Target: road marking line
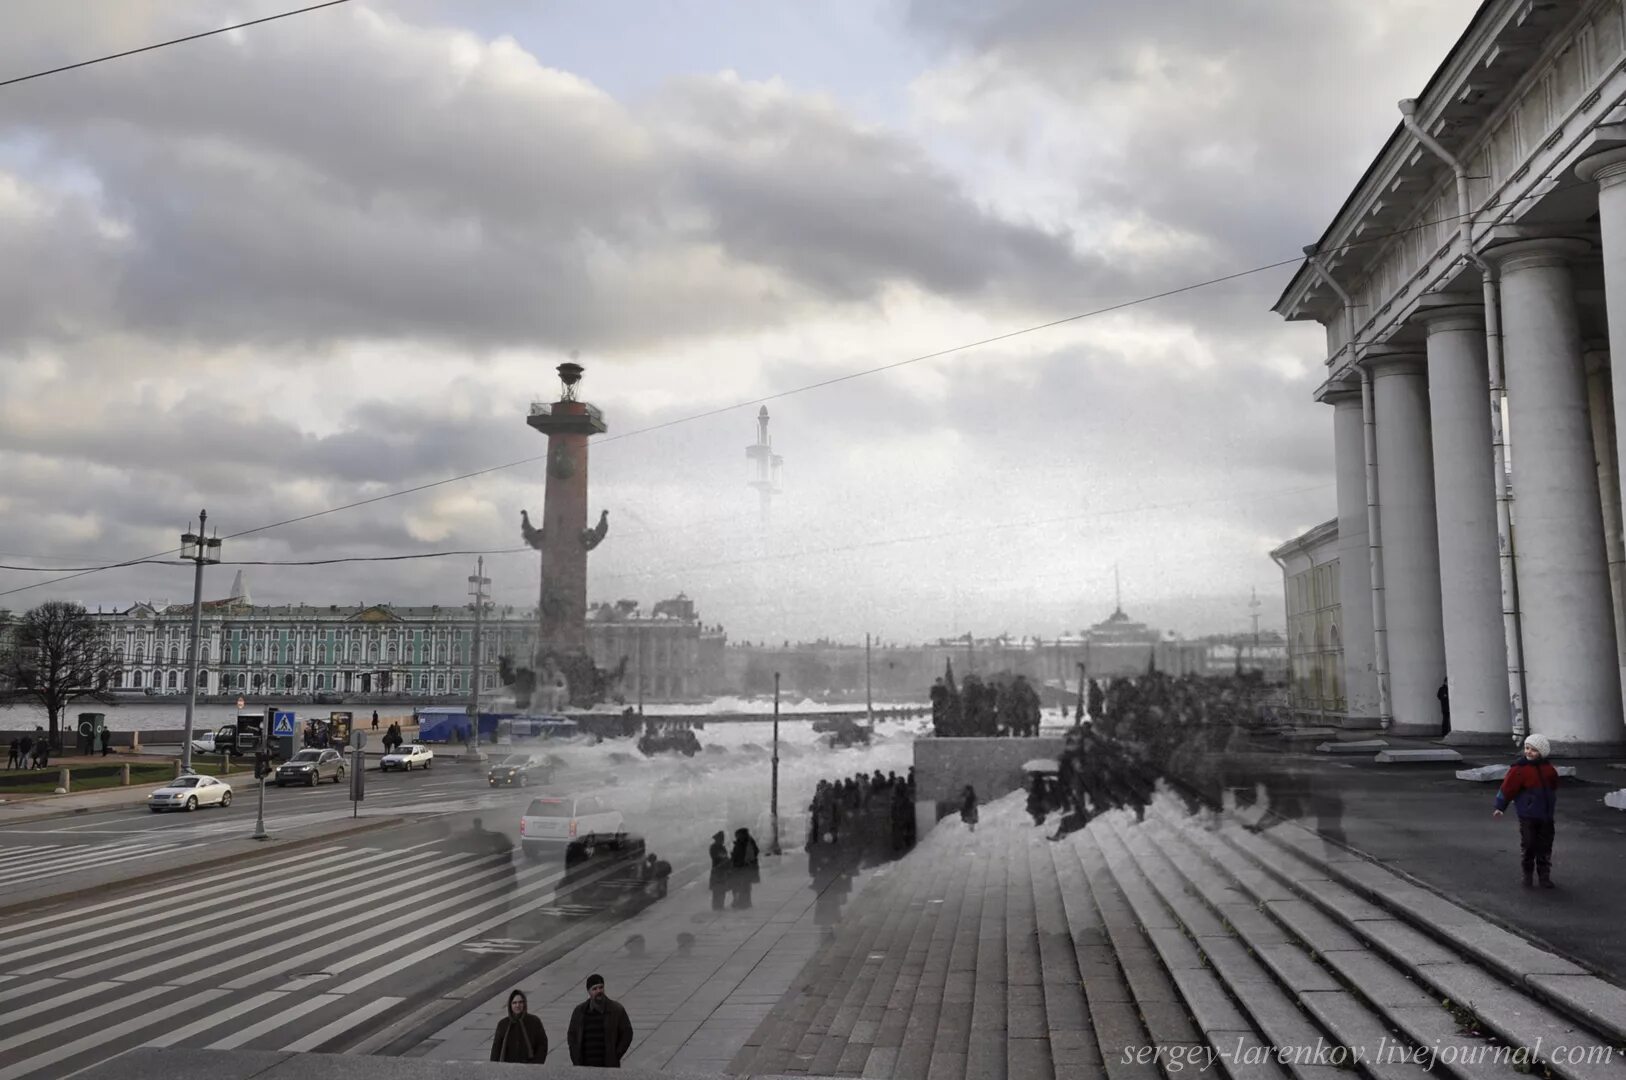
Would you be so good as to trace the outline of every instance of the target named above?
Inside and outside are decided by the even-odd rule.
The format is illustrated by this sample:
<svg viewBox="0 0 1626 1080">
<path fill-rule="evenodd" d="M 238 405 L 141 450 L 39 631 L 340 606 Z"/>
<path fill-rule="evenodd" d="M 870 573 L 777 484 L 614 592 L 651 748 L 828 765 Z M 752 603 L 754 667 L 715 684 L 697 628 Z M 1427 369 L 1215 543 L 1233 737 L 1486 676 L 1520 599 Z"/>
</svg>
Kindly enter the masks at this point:
<svg viewBox="0 0 1626 1080">
<path fill-rule="evenodd" d="M 159 945 L 113 961 L 114 966 L 126 959 L 158 955 L 156 961 L 143 967 L 126 971 L 115 977 L 122 982 L 138 981 L 155 976 L 167 970 L 210 958 L 229 947 L 233 954 L 227 961 L 189 974 L 188 979 L 205 979 L 238 966 L 251 957 L 255 959 L 288 952 L 287 927 L 282 920 L 244 935 L 230 935 L 230 941 L 179 956 L 165 956 L 166 950 L 219 936 L 219 929 L 163 942 Z M 409 879 L 389 889 L 380 891 L 377 868 L 366 868 L 358 875 L 359 883 L 304 903 L 300 907 L 321 906 L 326 918 L 360 906 L 373 906 L 380 897 L 420 887 L 425 878 L 422 872 L 439 867 L 439 863 L 402 867 Z M 319 929 L 301 934 L 301 946 L 306 949 L 332 932 L 335 928 L 325 919 Z M 246 945 L 273 938 L 271 943 L 246 954 L 239 951 Z M 435 879 L 463 871 L 465 867 L 454 866 L 431 876 Z M 359 894 L 341 903 L 328 906 L 325 898 Z M 375 917 L 380 911 L 374 906 L 363 917 Z M 237 912 L 228 910 L 221 913 L 231 919 Z M 440 863 L 454 863 L 460 860 L 454 857 Z M 390 881 L 400 875 L 396 874 L 381 880 Z M 284 898 L 278 896 L 273 903 L 280 904 Z"/>
<path fill-rule="evenodd" d="M 94 983 L 78 987 L 56 997 L 42 1000 L 36 1000 L 29 1004 L 0 1014 L 0 1031 L 9 1024 L 67 1002 L 94 995 L 119 984 L 113 983 Z"/>
<path fill-rule="evenodd" d="M 88 1025 L 87 1016 L 104 1017 L 124 1008 L 152 1002 L 154 996 L 175 988 L 167 986 L 147 986 L 139 992 L 115 999 L 109 1004 L 87 1003 L 85 1008 L 76 1008 L 67 1015 L 35 1026 L 22 1033 L 0 1040 L 1 1053 L 75 1027 Z M 218 1001 L 219 992 L 211 990 L 190 1000 L 192 1004 L 214 1000 Z M 83 1040 L 87 1045 L 111 1037 L 106 1030 L 101 1030 Z M 157 1012 L 144 1012 L 138 1021 L 138 1026 L 154 1018 L 162 1018 L 162 1009 Z M 4 1071 L 0 1071 L 0 1078 L 8 1074 Z M 29 1066 L 25 1071 L 38 1066 Z"/>
<path fill-rule="evenodd" d="M 80 860 L 74 865 L 54 870 L 25 876 L 20 878 L 14 876 L 3 879 L 6 885 L 13 887 L 23 884 L 30 884 L 79 872 L 85 872 L 122 863 L 180 850 L 181 844 L 176 847 L 134 851 L 114 857 L 95 860 Z"/>
<path fill-rule="evenodd" d="M 336 974 L 368 959 L 396 948 L 404 941 L 410 941 L 435 931 L 440 925 L 420 926 L 424 918 L 464 904 L 475 898 L 512 887 L 511 870 L 508 866 L 498 866 L 475 875 L 472 880 L 491 878 L 487 884 L 477 889 L 464 888 L 473 881 L 458 881 L 391 905 L 383 912 L 365 912 L 366 920 L 411 905 L 419 905 L 394 918 L 370 924 L 365 932 L 346 944 L 360 944 L 383 936 L 383 944 L 335 966 L 331 961 L 324 966 L 330 975 Z M 250 972 L 224 985 L 226 989 L 245 989 L 286 972 L 308 961 L 296 956 Z M 442 902 L 427 907 L 421 906 L 422 899 L 445 892 L 449 889 L 465 889 Z M 402 938 L 393 932 L 409 925 L 414 928 Z M 467 916 L 468 910 L 453 915 L 451 921 Z M 494 902 L 505 903 L 508 898 L 503 897 Z M 346 924 L 356 923 L 358 919 L 349 919 Z"/>
<path fill-rule="evenodd" d="M 287 995 L 279 991 L 272 991 L 239 1001 L 234 1004 L 213 1010 L 210 1014 L 182 1027 L 170 1030 L 141 1044 L 145 1047 L 167 1048 L 194 1036 L 218 1026 L 246 1013 L 250 1013 L 268 1006 Z"/>
<path fill-rule="evenodd" d="M 207 1046 L 207 1050 L 220 1050 L 235 1049 L 267 1033 L 294 1021 L 309 1013 L 325 1007 L 341 999 L 336 995 L 319 995 L 278 1010 L 260 1022 L 240 1030 Z"/>
<path fill-rule="evenodd" d="M 379 967 L 336 988 L 332 992 L 344 994 L 352 993 L 407 967 L 556 901 L 557 893 L 551 886 L 563 877 L 562 869 L 554 875 L 541 881 L 546 891 L 540 896 L 522 905 L 511 907 L 494 917 L 459 931 Z M 422 937 L 444 929 L 459 919 L 478 915 L 494 908 L 512 903 L 512 897 L 503 897 L 459 912 L 453 916 L 422 928 L 414 937 Z M 384 953 L 395 946 L 395 941 L 329 966 L 330 973 L 337 974 Z M 610 866 L 573 884 L 570 891 L 585 887 L 613 872 L 618 867 Z"/>
<path fill-rule="evenodd" d="M 288 929 L 279 922 L 268 921 L 247 935 L 234 933 L 229 926 L 233 920 L 248 920 L 254 924 L 275 918 L 289 899 L 314 892 L 341 895 L 374 887 L 376 867 L 362 866 L 342 871 L 299 890 L 269 893 L 250 904 L 232 904 L 233 897 L 218 898 L 211 911 L 204 916 L 188 912 L 182 925 L 192 928 L 182 936 L 164 938 L 143 948 L 121 950 L 108 957 L 105 947 L 98 945 L 65 955 L 57 955 L 21 970 L 21 975 L 50 970 L 61 964 L 77 965 L 81 961 L 100 956 L 107 957 L 100 962 L 72 968 L 76 975 L 82 976 L 119 968 L 132 962 L 224 936 L 229 937 L 234 945 L 276 934 L 286 935 Z M 150 976 L 175 962 L 167 959 L 134 972 L 127 971 L 121 981 Z M 340 884 L 350 887 L 334 891 Z"/>
<path fill-rule="evenodd" d="M 397 997 L 381 997 L 365 1005 L 311 1033 L 281 1048 L 281 1052 L 309 1052 L 379 1014 L 393 1008 L 405 999 Z"/>
<path fill-rule="evenodd" d="M 8 934 L 61 921 L 73 920 L 76 926 L 82 925 L 83 916 L 94 912 L 112 909 L 128 912 L 132 904 L 146 904 L 158 897 L 195 888 L 195 883 L 189 881 L 146 890 L 130 896 L 72 909 L 18 923 L 9 924 L 6 929 Z M 219 885 L 212 885 L 193 896 L 220 891 L 232 887 L 237 878 L 246 880 L 271 873 L 277 868 L 292 862 L 319 856 L 323 860 L 348 850 L 340 846 L 307 853 L 302 852 L 263 863 L 250 863 L 240 870 L 210 876 Z"/>
<path fill-rule="evenodd" d="M 0 1003 L 13 998 L 42 991 L 63 981 L 64 980 L 53 978 L 32 980 L 4 991 L 0 991 Z M 4 979 L 9 980 L 17 977 L 12 975 L 5 975 Z"/>
<path fill-rule="evenodd" d="M 192 916 L 207 909 L 208 905 L 186 903 L 190 897 L 151 902 L 122 912 L 115 911 L 77 922 L 73 926 L 74 935 L 70 941 L 55 940 L 47 941 L 15 951 L 7 959 L 11 962 L 50 954 L 83 940 L 86 933 L 93 930 L 125 932 L 134 928 L 173 922 L 179 916 Z M 245 911 L 275 901 L 275 896 L 264 897 L 251 904 L 241 903 L 246 897 L 274 892 L 285 884 L 314 877 L 331 869 L 338 856 L 323 861 L 323 867 L 294 879 L 274 879 L 251 889 L 224 892 L 209 901 L 212 905 L 224 899 L 235 904 L 234 911 Z M 57 957 L 52 963 L 105 953 L 105 948 L 98 947 L 65 957 Z M 46 964 L 32 969 L 22 969 L 22 974 L 51 966 Z M 129 915 L 141 916 L 133 919 Z"/>
</svg>

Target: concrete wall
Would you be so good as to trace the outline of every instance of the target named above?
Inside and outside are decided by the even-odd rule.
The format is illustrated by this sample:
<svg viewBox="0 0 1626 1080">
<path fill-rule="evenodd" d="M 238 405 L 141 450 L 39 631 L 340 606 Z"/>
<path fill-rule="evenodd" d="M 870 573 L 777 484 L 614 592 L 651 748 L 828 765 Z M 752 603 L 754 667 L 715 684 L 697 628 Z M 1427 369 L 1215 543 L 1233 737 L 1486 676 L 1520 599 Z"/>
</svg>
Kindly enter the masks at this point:
<svg viewBox="0 0 1626 1080">
<path fill-rule="evenodd" d="M 1063 739 L 1054 735 L 1030 738 L 920 738 L 913 743 L 917 801 L 938 802 L 958 801 L 962 789 L 969 783 L 975 788 L 979 801 L 986 803 L 1024 787 L 1026 776 L 1020 767 L 1033 758 L 1058 758 L 1063 748 Z"/>
</svg>

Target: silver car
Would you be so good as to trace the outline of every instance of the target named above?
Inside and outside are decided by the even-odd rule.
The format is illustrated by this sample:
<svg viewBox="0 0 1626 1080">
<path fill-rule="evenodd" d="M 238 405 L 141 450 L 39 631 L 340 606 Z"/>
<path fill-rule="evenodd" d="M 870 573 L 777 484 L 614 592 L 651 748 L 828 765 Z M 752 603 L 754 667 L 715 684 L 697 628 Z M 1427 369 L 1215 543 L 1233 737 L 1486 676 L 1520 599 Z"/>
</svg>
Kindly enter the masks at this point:
<svg viewBox="0 0 1626 1080">
<path fill-rule="evenodd" d="M 216 805 L 222 808 L 229 806 L 232 798 L 232 788 L 221 780 L 204 775 L 189 775 L 176 778 L 148 795 L 147 803 L 154 813 L 171 809 L 191 811 L 201 806 Z"/>
<path fill-rule="evenodd" d="M 336 749 L 324 749 L 308 748 L 298 752 L 287 762 L 278 767 L 275 774 L 276 785 L 302 784 L 313 787 L 322 780 L 331 778 L 336 784 L 342 782 L 346 774 L 343 756 Z"/>
</svg>

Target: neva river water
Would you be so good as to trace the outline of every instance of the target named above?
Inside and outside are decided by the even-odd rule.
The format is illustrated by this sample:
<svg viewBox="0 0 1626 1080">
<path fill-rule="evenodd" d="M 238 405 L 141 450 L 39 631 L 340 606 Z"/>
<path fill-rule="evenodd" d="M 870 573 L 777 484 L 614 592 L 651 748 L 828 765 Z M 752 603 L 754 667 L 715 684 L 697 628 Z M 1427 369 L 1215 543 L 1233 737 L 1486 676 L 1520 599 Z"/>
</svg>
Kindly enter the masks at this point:
<svg viewBox="0 0 1626 1080">
<path fill-rule="evenodd" d="M 175 729 L 184 727 L 185 703 L 182 698 L 167 698 L 154 702 L 108 705 L 87 701 L 71 704 L 64 717 L 70 721 L 81 712 L 104 712 L 108 726 L 117 731 Z M 720 716 L 740 712 L 761 714 L 772 711 L 772 699 L 745 699 L 729 697 L 701 704 L 645 704 L 645 716 Z M 411 717 L 413 706 L 405 703 L 381 705 L 349 703 L 337 705 L 296 704 L 291 708 L 301 717 L 327 717 L 332 711 L 348 711 L 369 719 L 375 707 L 382 717 Z M 0 707 L 0 730 L 24 730 L 47 724 L 45 710 L 34 705 L 20 704 L 10 707 Z M 237 712 L 234 705 L 200 704 L 196 709 L 195 729 L 207 732 L 233 720 Z M 808 700 L 781 701 L 781 715 L 815 712 L 846 711 L 862 716 L 864 705 L 830 705 Z M 457 705 L 456 701 L 444 700 L 424 701 L 423 707 Z M 898 705 L 876 705 L 877 713 Z M 514 711 L 494 705 L 488 707 L 497 712 Z M 603 711 L 619 711 L 619 706 L 605 705 Z M 249 706 L 246 711 L 256 711 L 262 706 Z M 905 707 L 928 708 L 924 703 Z"/>
</svg>

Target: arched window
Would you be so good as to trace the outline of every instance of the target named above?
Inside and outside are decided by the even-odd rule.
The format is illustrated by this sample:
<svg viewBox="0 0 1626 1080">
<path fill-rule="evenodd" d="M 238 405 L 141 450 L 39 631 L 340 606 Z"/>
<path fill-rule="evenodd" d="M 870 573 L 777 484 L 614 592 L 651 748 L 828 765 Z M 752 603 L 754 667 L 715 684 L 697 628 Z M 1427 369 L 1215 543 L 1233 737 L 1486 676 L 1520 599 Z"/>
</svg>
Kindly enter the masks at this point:
<svg viewBox="0 0 1626 1080">
<path fill-rule="evenodd" d="M 170 652 L 170 663 L 174 664 L 179 663 L 179 650 L 177 646 L 172 645 Z"/>
<path fill-rule="evenodd" d="M 247 685 L 247 677 L 246 673 L 240 673 L 237 677 L 237 687 L 239 691 L 245 690 Z"/>
<path fill-rule="evenodd" d="M 133 672 L 133 687 L 138 689 L 142 688 L 143 682 L 143 674 L 140 670 Z"/>
<path fill-rule="evenodd" d="M 178 673 L 172 670 L 168 675 L 168 681 L 167 683 L 168 689 L 177 689 Z"/>
<path fill-rule="evenodd" d="M 209 645 L 205 643 L 200 646 L 200 663 L 205 664 L 209 663 L 210 656 Z"/>
</svg>

